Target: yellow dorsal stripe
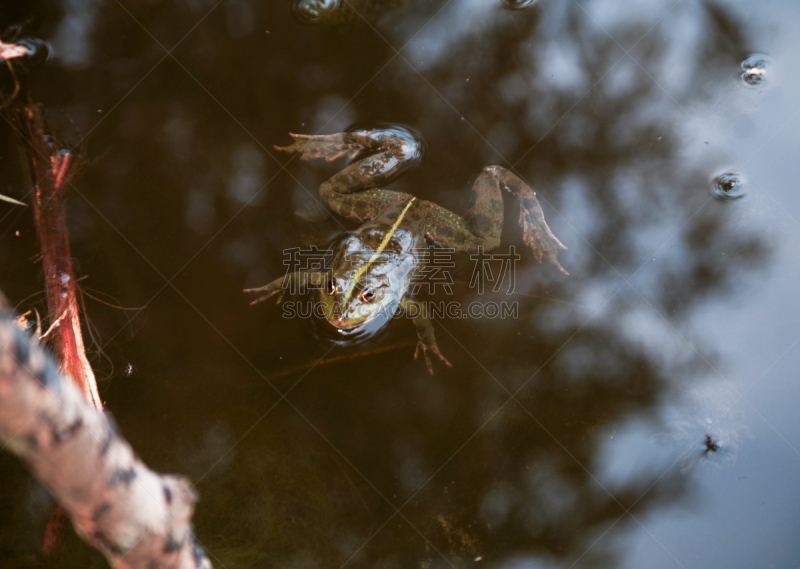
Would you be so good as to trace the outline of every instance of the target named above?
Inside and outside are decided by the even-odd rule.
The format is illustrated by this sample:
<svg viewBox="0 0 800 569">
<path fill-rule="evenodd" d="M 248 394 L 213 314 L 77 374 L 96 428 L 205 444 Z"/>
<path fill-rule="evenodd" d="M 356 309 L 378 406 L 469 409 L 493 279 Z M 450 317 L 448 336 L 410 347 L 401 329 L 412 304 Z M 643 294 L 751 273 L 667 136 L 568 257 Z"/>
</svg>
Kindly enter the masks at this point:
<svg viewBox="0 0 800 569">
<path fill-rule="evenodd" d="M 412 197 L 408 202 L 390 229 L 384 237 L 379 246 L 367 263 L 360 267 L 355 276 L 351 287 L 343 302 L 346 305 L 353 293 L 360 279 L 372 264 L 384 250 L 399 226 L 408 210 L 416 198 Z"/>
</svg>

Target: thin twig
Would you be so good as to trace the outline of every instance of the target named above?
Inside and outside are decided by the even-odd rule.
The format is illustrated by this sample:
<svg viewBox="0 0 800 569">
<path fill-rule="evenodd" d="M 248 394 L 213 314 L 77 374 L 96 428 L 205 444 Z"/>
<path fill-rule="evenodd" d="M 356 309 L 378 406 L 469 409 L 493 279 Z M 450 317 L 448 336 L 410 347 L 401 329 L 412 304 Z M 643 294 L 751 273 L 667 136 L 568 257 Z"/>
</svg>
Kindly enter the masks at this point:
<svg viewBox="0 0 800 569">
<path fill-rule="evenodd" d="M 304 364 L 283 370 L 269 376 L 269 379 L 291 375 L 297 372 L 306 370 L 312 367 L 318 367 L 342 362 L 396 350 L 415 346 L 417 342 L 404 342 L 353 354 L 342 355 L 329 358 L 314 362 Z"/>
</svg>

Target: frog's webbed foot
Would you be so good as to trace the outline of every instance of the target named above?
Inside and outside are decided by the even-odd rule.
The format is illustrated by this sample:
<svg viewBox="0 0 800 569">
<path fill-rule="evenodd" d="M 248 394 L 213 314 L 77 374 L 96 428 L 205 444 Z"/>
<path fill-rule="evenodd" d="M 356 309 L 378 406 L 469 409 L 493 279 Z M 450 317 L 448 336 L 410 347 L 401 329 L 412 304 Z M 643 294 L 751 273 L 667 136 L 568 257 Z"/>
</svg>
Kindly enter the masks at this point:
<svg viewBox="0 0 800 569">
<path fill-rule="evenodd" d="M 430 358 L 428 354 L 429 351 L 436 356 L 448 367 L 452 367 L 452 365 L 440 352 L 436 343 L 435 339 L 432 339 L 432 343 L 427 343 L 418 335 L 418 341 L 414 355 L 415 360 L 418 359 L 420 353 L 422 353 L 424 357 L 429 374 L 433 376 L 433 366 Z"/>
<path fill-rule="evenodd" d="M 262 287 L 251 289 L 244 289 L 244 292 L 264 292 L 265 294 L 250 303 L 250 305 L 255 305 L 277 295 L 277 303 L 280 304 L 284 295 L 288 290 L 290 294 L 303 294 L 307 288 L 319 288 L 324 281 L 325 274 L 322 272 L 299 269 L 275 280 Z"/>
<path fill-rule="evenodd" d="M 352 160 L 365 149 L 361 144 L 346 141 L 347 133 L 341 133 L 326 135 L 306 135 L 289 133 L 295 141 L 290 145 L 285 147 L 275 146 L 276 150 L 293 153 L 299 151 L 301 160 L 309 160 L 323 158 L 329 162 L 345 156 Z"/>
<path fill-rule="evenodd" d="M 564 250 L 568 248 L 558 240 L 547 225 L 539 203 L 535 197 L 524 201 L 529 203 L 533 202 L 532 206 L 527 206 L 521 202 L 520 217 L 520 224 L 523 229 L 523 240 L 532 250 L 537 261 L 541 263 L 542 257 L 557 266 L 564 275 L 570 275 L 559 263 L 557 257 L 558 250 Z"/>
<path fill-rule="evenodd" d="M 262 302 L 276 295 L 277 295 L 277 303 L 280 304 L 284 296 L 286 279 L 285 277 L 281 277 L 262 287 L 251 289 L 244 289 L 244 292 L 250 293 L 251 292 L 264 292 L 265 294 L 250 303 L 251 306 Z"/>
<path fill-rule="evenodd" d="M 418 340 L 414 355 L 415 360 L 419 358 L 421 353 L 424 357 L 428 371 L 433 376 L 433 367 L 429 353 L 433 354 L 448 367 L 452 367 L 452 364 L 443 356 L 438 348 L 433 327 L 432 320 L 425 315 L 424 311 L 424 307 L 413 300 L 403 299 L 402 305 L 407 315 L 412 307 L 417 315 L 412 319 L 417 332 Z"/>
<path fill-rule="evenodd" d="M 523 230 L 523 240 L 531 249 L 537 261 L 541 262 L 543 258 L 557 266 L 562 273 L 569 274 L 559 263 L 557 257 L 558 251 L 567 249 L 552 232 L 546 223 L 543 212 L 534 191 L 518 177 L 504 168 L 497 166 L 491 166 L 495 174 L 499 176 L 502 187 L 517 197 L 520 205 L 520 224 Z"/>
</svg>

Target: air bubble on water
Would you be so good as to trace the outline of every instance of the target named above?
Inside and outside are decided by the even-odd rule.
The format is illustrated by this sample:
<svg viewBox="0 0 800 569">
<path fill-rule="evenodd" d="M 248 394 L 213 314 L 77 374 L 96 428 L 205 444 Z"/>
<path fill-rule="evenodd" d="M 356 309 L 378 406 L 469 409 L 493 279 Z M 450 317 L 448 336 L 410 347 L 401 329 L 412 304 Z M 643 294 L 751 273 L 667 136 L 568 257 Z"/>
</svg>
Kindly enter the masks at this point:
<svg viewBox="0 0 800 569">
<path fill-rule="evenodd" d="M 742 71 L 740 75 L 740 80 L 745 86 L 752 87 L 763 87 L 769 81 L 770 69 L 772 65 L 768 57 L 762 54 L 752 54 L 743 60 L 740 65 Z"/>
<path fill-rule="evenodd" d="M 712 194 L 716 197 L 721 199 L 730 200 L 737 199 L 743 197 L 745 193 L 745 187 L 746 181 L 744 177 L 740 174 L 732 172 L 726 172 L 718 176 L 712 181 L 711 188 Z"/>
<path fill-rule="evenodd" d="M 510 10 L 522 10 L 528 8 L 532 6 L 536 3 L 536 0 L 501 0 L 500 3 L 503 8 Z"/>
</svg>

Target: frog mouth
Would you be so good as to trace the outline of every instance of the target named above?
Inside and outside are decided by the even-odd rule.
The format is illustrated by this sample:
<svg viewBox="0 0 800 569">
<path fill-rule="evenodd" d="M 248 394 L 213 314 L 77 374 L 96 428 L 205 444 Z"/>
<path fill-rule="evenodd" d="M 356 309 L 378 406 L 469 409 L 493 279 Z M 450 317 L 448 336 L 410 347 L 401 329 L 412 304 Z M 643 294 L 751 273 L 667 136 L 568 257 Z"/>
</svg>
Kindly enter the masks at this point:
<svg viewBox="0 0 800 569">
<path fill-rule="evenodd" d="M 355 320 L 344 317 L 334 317 L 332 318 L 328 318 L 328 322 L 334 327 L 338 330 L 343 331 L 350 331 L 358 327 L 364 323 L 363 319 L 359 320 Z"/>
<path fill-rule="evenodd" d="M 321 327 L 317 330 L 323 334 L 326 339 L 338 345 L 351 345 L 365 340 L 374 336 L 385 329 L 385 325 L 390 321 L 394 308 L 378 307 L 376 309 L 370 310 L 368 314 L 348 314 L 343 316 L 338 314 L 327 314 L 325 318 L 318 321 Z M 394 307 L 396 303 L 390 303 L 389 307 Z"/>
</svg>

